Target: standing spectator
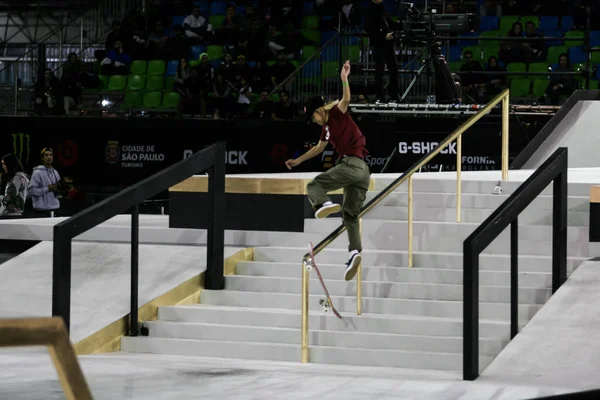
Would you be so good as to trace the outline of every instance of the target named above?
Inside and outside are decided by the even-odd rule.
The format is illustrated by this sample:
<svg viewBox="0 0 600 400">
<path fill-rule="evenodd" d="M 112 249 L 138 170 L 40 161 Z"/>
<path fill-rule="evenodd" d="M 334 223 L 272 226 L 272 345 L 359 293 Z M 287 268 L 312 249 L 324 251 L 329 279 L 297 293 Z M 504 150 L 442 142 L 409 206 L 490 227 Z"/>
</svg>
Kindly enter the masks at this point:
<svg viewBox="0 0 600 400">
<path fill-rule="evenodd" d="M 53 168 L 53 150 L 50 148 L 43 148 L 40 154 L 41 158 L 43 164 L 34 168 L 29 187 L 33 202 L 34 215 L 38 217 L 48 217 L 55 216 L 60 207 L 60 203 L 59 198 L 60 194 L 59 190 L 60 180 L 60 176 L 57 171 Z"/>
<path fill-rule="evenodd" d="M 82 87 L 80 79 L 82 71 L 82 64 L 75 53 L 70 53 L 68 56 L 68 60 L 63 67 L 63 73 L 61 79 L 61 89 L 63 97 L 64 107 L 67 117 L 77 105 L 82 92 Z"/>
<path fill-rule="evenodd" d="M 37 82 L 35 86 L 35 110 L 40 115 L 56 115 L 59 111 L 60 85 L 59 81 L 50 69 L 46 68 L 44 71 L 44 75 Z"/>
<path fill-rule="evenodd" d="M 23 168 L 19 159 L 12 153 L 5 155 L 2 159 L 3 181 L 3 185 L 5 185 L 4 194 L 0 196 L 0 216 L 22 216 L 25 206 L 25 202 L 27 198 L 27 192 L 29 184 L 29 177 L 23 172 Z"/>
</svg>

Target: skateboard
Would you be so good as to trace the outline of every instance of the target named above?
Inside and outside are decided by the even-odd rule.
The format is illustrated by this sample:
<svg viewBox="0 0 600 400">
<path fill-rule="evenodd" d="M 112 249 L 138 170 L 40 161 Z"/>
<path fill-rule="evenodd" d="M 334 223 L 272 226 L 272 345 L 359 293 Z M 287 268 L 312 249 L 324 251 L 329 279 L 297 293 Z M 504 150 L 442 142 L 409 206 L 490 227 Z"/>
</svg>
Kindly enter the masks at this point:
<svg viewBox="0 0 600 400">
<path fill-rule="evenodd" d="M 326 313 L 331 308 L 332 311 L 337 318 L 342 319 L 342 317 L 335 308 L 332 301 L 329 293 L 315 260 L 313 246 L 312 242 L 309 242 L 308 246 L 309 252 L 309 259 L 305 260 L 305 268 L 309 271 L 314 267 L 315 270 L 325 293 L 326 297 L 325 299 L 320 299 L 319 303 L 323 308 Z"/>
</svg>

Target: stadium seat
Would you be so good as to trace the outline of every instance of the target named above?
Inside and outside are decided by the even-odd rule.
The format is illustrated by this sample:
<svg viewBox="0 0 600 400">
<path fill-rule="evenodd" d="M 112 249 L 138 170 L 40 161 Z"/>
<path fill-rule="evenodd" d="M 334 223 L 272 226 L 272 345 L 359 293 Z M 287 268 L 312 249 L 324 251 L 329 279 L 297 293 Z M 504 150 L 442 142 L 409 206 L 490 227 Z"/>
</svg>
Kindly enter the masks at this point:
<svg viewBox="0 0 600 400">
<path fill-rule="evenodd" d="M 518 63 L 511 63 L 507 65 L 507 71 L 510 72 L 526 72 L 527 70 L 527 66 L 525 63 L 521 63 L 517 62 Z M 508 75 L 507 77 L 509 81 L 520 79 L 524 78 L 524 76 L 520 75 Z"/>
<path fill-rule="evenodd" d="M 228 1 L 217 0 L 213 0 L 211 3 L 210 14 L 211 16 L 220 15 L 224 16 L 226 14 L 226 10 L 228 5 Z"/>
<path fill-rule="evenodd" d="M 507 36 L 508 32 L 512 29 L 512 25 L 516 22 L 520 20 L 518 16 L 503 16 L 500 21 L 500 29 L 501 36 Z"/>
<path fill-rule="evenodd" d="M 560 31 L 565 32 L 569 31 L 573 28 L 574 24 L 574 19 L 571 15 L 566 15 L 561 17 L 561 21 L 559 29 Z"/>
<path fill-rule="evenodd" d="M 316 48 L 313 46 L 304 46 L 302 50 L 302 59 L 306 60 L 313 56 L 316 52 Z"/>
<path fill-rule="evenodd" d="M 317 16 L 311 15 L 307 15 L 303 17 L 303 29 L 308 30 L 318 30 L 319 28 L 319 17 Z"/>
<path fill-rule="evenodd" d="M 339 47 L 336 43 L 332 43 L 328 46 L 327 46 L 322 50 L 321 55 L 321 61 L 329 62 L 330 61 L 335 61 L 339 63 L 340 51 Z"/>
<path fill-rule="evenodd" d="M 462 58 L 462 53 L 463 55 L 462 48 L 459 46 L 452 46 L 449 48 L 449 52 L 448 57 L 447 56 L 448 61 L 453 62 L 460 61 Z"/>
<path fill-rule="evenodd" d="M 141 91 L 128 91 L 125 95 L 123 102 L 120 103 L 120 107 L 123 108 L 137 108 L 141 106 L 142 104 L 143 96 Z"/>
<path fill-rule="evenodd" d="M 319 46 L 321 42 L 321 32 L 317 30 L 311 31 L 303 30 L 302 34 L 304 38 L 315 43 L 316 46 Z"/>
<path fill-rule="evenodd" d="M 175 76 L 177 72 L 177 69 L 179 62 L 178 60 L 171 60 L 167 62 L 166 75 L 167 76 Z"/>
<path fill-rule="evenodd" d="M 586 52 L 584 52 L 583 47 L 577 46 L 579 47 L 573 47 L 569 48 L 569 59 L 572 64 L 577 63 L 583 63 L 587 60 L 587 56 L 588 56 Z"/>
<path fill-rule="evenodd" d="M 147 61 L 141 60 L 134 60 L 131 65 L 130 72 L 131 74 L 136 75 L 145 75 L 147 70 Z"/>
<path fill-rule="evenodd" d="M 191 60 L 195 60 L 199 59 L 200 54 L 205 53 L 206 51 L 206 46 L 202 45 L 195 45 L 190 47 L 190 58 Z"/>
<path fill-rule="evenodd" d="M 467 32 L 460 35 L 459 39 L 457 44 L 462 47 L 475 46 L 477 45 L 479 41 L 478 40 L 474 40 L 462 39 L 463 38 L 474 37 L 478 37 L 480 33 L 476 32 Z"/>
<path fill-rule="evenodd" d="M 112 75 L 109 79 L 108 86 L 108 90 L 113 91 L 122 91 L 126 88 L 127 82 L 127 76 L 121 75 Z"/>
<path fill-rule="evenodd" d="M 600 31 L 592 31 L 590 34 L 590 43 L 591 47 L 600 47 Z"/>
<path fill-rule="evenodd" d="M 161 60 L 152 60 L 148 62 L 148 72 L 147 70 L 148 75 L 164 75 L 166 71 L 166 65 L 165 61 Z"/>
<path fill-rule="evenodd" d="M 525 78 L 517 78 L 513 79 L 510 85 L 510 93 L 512 97 L 527 97 L 530 93 L 530 80 Z"/>
<path fill-rule="evenodd" d="M 483 62 L 487 63 L 487 62 L 491 56 L 498 58 L 498 52 L 499 48 L 494 46 L 495 47 L 485 47 L 481 50 L 483 50 L 483 54 L 482 59 L 483 57 Z"/>
<path fill-rule="evenodd" d="M 532 97 L 538 98 L 544 95 L 548 86 L 550 80 L 546 79 L 535 79 L 533 83 Z"/>
<path fill-rule="evenodd" d="M 499 18 L 496 16 L 482 16 L 480 17 L 479 26 L 479 31 L 486 32 L 484 31 L 489 31 L 498 30 L 499 28 Z"/>
<path fill-rule="evenodd" d="M 336 31 L 324 31 L 326 32 L 321 32 L 320 37 L 320 41 L 321 45 L 323 45 L 333 38 L 338 34 Z"/>
<path fill-rule="evenodd" d="M 164 86 L 163 91 L 168 92 L 170 92 L 174 90 L 175 83 L 176 81 L 176 77 L 172 76 L 170 77 L 166 77 L 164 81 Z"/>
<path fill-rule="evenodd" d="M 529 72 L 547 72 L 549 71 L 549 67 L 546 63 L 542 63 L 540 62 L 538 63 L 531 63 L 529 66 Z M 541 76 L 536 77 L 538 78 L 533 78 L 535 79 L 539 79 Z"/>
<path fill-rule="evenodd" d="M 147 78 L 146 87 L 144 88 L 148 91 L 158 91 L 163 90 L 164 86 L 164 76 L 154 75 L 152 75 Z"/>
<path fill-rule="evenodd" d="M 127 90 L 130 91 L 138 91 L 144 89 L 145 85 L 145 76 L 143 75 L 130 75 L 128 81 L 127 86 Z"/>
<path fill-rule="evenodd" d="M 173 16 L 172 19 L 172 27 L 178 26 L 182 26 L 184 21 L 187 16 L 185 15 L 181 15 L 179 16 Z"/>
<path fill-rule="evenodd" d="M 220 29 L 222 26 L 225 19 L 225 16 L 223 15 L 214 15 L 214 14 L 209 17 L 209 24 L 211 24 L 214 30 Z"/>
<path fill-rule="evenodd" d="M 157 91 L 152 91 L 154 92 L 146 92 L 143 97 L 142 106 L 145 108 L 157 108 L 160 106 L 161 102 L 162 93 Z"/>
<path fill-rule="evenodd" d="M 562 39 L 557 39 L 559 40 L 552 40 L 544 41 L 544 43 L 546 47 L 547 48 L 555 46 L 563 46 L 563 42 L 564 43 Z M 544 32 L 545 37 L 552 38 L 562 38 L 563 34 L 561 31 L 555 30 L 554 31 L 550 31 Z"/>
<path fill-rule="evenodd" d="M 580 31 L 568 31 L 570 32 L 565 32 L 564 37 L 567 38 L 580 38 L 583 40 L 579 41 L 565 41 L 564 44 L 565 47 L 570 47 L 583 46 L 583 41 L 584 33 Z"/>
<path fill-rule="evenodd" d="M 480 43 L 481 46 L 486 48 L 491 47 L 499 47 L 501 41 L 499 40 L 481 40 Z M 483 37 L 501 37 L 500 31 L 496 30 L 492 31 L 482 32 L 480 36 Z"/>
<path fill-rule="evenodd" d="M 344 46 L 342 50 L 342 59 L 345 60 L 349 60 L 352 62 L 358 62 L 360 57 L 360 49 L 356 46 Z"/>
<path fill-rule="evenodd" d="M 543 32 L 545 33 L 549 31 L 554 31 L 559 29 L 559 17 L 555 16 L 542 16 L 540 20 L 540 22 L 539 29 Z"/>
<path fill-rule="evenodd" d="M 165 93 L 162 100 L 161 108 L 175 109 L 178 107 L 181 97 L 179 93 L 175 92 L 171 92 L 169 93 Z"/>
<path fill-rule="evenodd" d="M 313 78 L 320 77 L 321 75 L 321 64 L 318 60 L 315 60 L 308 62 L 301 71 L 301 76 L 304 78 Z"/>
<path fill-rule="evenodd" d="M 538 16 L 522 16 L 520 17 L 520 21 L 523 25 L 524 30 L 526 27 L 526 23 L 530 21 L 533 22 L 536 28 L 539 29 L 540 19 L 540 17 Z"/>
<path fill-rule="evenodd" d="M 559 56 L 560 54 L 564 53 L 568 53 L 567 48 L 564 46 L 553 46 L 548 49 L 548 51 L 547 60 L 548 64 L 553 64 L 558 62 Z"/>
<path fill-rule="evenodd" d="M 211 1 L 207 0 L 201 0 L 199 1 L 194 1 L 193 5 L 200 8 L 200 11 L 202 15 L 206 17 L 210 16 L 211 6 Z"/>
<path fill-rule="evenodd" d="M 100 91 L 108 89 L 109 77 L 110 76 L 100 75 L 98 77 L 100 82 L 99 85 L 98 90 L 100 90 Z"/>
<path fill-rule="evenodd" d="M 210 61 L 211 60 L 221 59 L 223 55 L 223 47 L 219 45 L 208 45 L 207 48 L 207 53 Z"/>
<path fill-rule="evenodd" d="M 327 61 L 329 62 L 324 62 L 322 65 L 322 77 L 325 78 L 335 78 L 339 77 L 340 71 L 340 63 L 336 61 Z"/>
<path fill-rule="evenodd" d="M 200 60 L 196 59 L 194 60 L 190 60 L 189 63 L 188 63 L 191 68 L 194 68 L 201 64 Z"/>
</svg>

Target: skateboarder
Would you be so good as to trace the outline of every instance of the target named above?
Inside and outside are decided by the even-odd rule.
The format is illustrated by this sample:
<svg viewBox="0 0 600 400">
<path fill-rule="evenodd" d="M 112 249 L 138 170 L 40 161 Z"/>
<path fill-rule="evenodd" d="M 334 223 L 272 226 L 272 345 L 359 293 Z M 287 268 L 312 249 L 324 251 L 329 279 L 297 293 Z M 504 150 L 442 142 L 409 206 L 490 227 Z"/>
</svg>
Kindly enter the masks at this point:
<svg viewBox="0 0 600 400">
<path fill-rule="evenodd" d="M 307 120 L 322 126 L 322 130 L 319 143 L 307 152 L 296 159 L 286 160 L 286 166 L 290 169 L 322 153 L 330 141 L 337 152 L 339 157 L 334 167 L 314 178 L 307 186 L 308 198 L 315 212 L 315 217 L 321 219 L 342 210 L 343 220 L 348 232 L 349 244 L 349 259 L 346 264 L 345 277 L 346 282 L 353 279 L 360 264 L 362 248 L 360 227 L 358 216 L 364 203 L 370 182 L 370 171 L 363 158 L 369 153 L 365 148 L 366 140 L 353 120 L 348 114 L 348 108 L 351 96 L 348 80 L 350 72 L 350 62 L 346 61 L 340 74 L 343 88 L 343 97 L 341 101 L 337 101 L 326 105 L 324 99 L 319 96 L 312 97 L 307 100 L 305 111 Z M 344 190 L 342 207 L 331 202 L 327 193 L 342 188 Z"/>
</svg>

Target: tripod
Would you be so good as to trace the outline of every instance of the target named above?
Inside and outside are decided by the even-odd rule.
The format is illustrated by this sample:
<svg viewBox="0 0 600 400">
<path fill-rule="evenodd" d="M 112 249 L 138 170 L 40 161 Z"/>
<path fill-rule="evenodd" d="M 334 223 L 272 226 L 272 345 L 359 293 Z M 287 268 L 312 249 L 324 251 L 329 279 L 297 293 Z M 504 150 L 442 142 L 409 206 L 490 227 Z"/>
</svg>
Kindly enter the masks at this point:
<svg viewBox="0 0 600 400">
<path fill-rule="evenodd" d="M 431 65 L 433 65 L 436 81 L 436 94 L 437 102 L 449 104 L 458 103 L 460 96 L 454 80 L 452 78 L 452 74 L 444 56 L 441 51 L 440 43 L 432 41 L 428 43 L 430 50 L 425 60 L 408 86 L 400 99 L 400 103 L 404 102 L 408 95 L 424 72 L 426 72 L 428 77 L 432 75 L 431 69 Z"/>
</svg>

